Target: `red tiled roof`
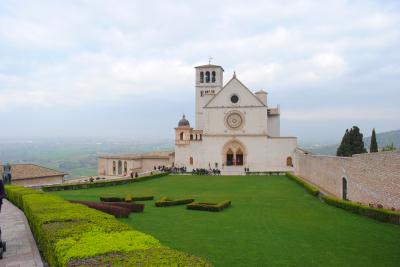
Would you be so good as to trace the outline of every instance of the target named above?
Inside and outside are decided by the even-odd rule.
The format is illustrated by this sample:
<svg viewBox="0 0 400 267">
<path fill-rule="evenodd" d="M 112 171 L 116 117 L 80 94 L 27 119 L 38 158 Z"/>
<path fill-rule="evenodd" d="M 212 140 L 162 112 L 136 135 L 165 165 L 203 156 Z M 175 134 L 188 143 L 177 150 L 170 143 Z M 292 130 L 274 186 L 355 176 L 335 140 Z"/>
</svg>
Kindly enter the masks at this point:
<svg viewBox="0 0 400 267">
<path fill-rule="evenodd" d="M 61 172 L 45 167 L 33 164 L 11 164 L 11 171 L 12 179 L 15 180 L 30 179 L 35 178 L 48 177 L 64 175 L 67 175 L 67 173 Z M 3 174 L 3 165 L 0 165 L 0 178 L 2 178 Z"/>
</svg>

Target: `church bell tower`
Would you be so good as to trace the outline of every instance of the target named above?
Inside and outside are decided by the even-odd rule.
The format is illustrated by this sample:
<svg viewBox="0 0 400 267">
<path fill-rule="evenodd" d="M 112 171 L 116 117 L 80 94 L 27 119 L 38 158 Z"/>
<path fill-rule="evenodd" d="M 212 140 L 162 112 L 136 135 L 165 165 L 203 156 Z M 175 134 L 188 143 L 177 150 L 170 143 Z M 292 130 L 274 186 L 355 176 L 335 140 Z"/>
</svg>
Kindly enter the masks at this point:
<svg viewBox="0 0 400 267">
<path fill-rule="evenodd" d="M 204 130 L 204 112 L 203 107 L 222 89 L 223 83 L 223 74 L 224 70 L 221 66 L 210 64 L 210 61 L 209 64 L 195 67 L 196 72 L 195 85 L 196 102 L 196 106 L 195 115 L 196 113 L 195 128 L 197 130 Z"/>
</svg>

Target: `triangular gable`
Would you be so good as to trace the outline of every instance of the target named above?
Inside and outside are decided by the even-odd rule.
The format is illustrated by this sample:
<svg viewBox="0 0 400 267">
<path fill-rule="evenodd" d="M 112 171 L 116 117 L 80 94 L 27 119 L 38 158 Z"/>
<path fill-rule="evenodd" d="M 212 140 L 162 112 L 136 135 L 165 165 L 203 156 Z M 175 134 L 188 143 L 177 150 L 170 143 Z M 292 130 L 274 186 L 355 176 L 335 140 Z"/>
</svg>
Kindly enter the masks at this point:
<svg viewBox="0 0 400 267">
<path fill-rule="evenodd" d="M 259 99 L 241 82 L 234 76 L 228 82 L 208 103 L 204 106 L 205 108 L 216 107 L 228 107 L 232 106 L 233 107 L 248 106 L 265 107 L 265 104 Z M 233 104 L 230 99 L 233 94 L 239 95 L 239 101 L 237 104 Z"/>
</svg>

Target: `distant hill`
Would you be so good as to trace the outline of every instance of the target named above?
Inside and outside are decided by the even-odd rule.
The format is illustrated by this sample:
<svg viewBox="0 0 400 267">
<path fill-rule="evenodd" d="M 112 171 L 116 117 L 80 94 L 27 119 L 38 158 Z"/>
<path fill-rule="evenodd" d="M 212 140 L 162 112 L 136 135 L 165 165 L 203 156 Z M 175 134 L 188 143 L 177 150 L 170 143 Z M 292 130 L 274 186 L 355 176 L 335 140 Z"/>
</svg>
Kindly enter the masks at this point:
<svg viewBox="0 0 400 267">
<path fill-rule="evenodd" d="M 393 130 L 395 131 L 390 131 L 381 133 L 377 133 L 377 141 L 379 149 L 380 149 L 385 146 L 393 143 L 396 148 L 399 149 L 400 147 L 400 130 Z M 304 148 L 308 151 L 315 154 L 326 155 L 336 155 L 336 151 L 339 145 L 340 144 L 334 144 L 336 145 L 316 146 L 308 148 Z M 366 148 L 369 149 L 369 147 L 371 138 L 370 136 L 364 138 L 364 143 Z"/>
</svg>

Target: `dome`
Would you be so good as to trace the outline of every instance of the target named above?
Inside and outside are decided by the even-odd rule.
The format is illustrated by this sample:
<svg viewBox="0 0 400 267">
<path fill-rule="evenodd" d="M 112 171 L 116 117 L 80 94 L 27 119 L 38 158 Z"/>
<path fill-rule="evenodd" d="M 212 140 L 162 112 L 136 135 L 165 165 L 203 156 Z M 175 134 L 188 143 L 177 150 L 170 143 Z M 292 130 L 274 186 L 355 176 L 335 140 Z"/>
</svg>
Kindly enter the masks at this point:
<svg viewBox="0 0 400 267">
<path fill-rule="evenodd" d="M 184 114 L 182 117 L 182 118 L 178 123 L 178 127 L 185 126 L 190 126 L 190 124 L 188 120 L 186 118 Z"/>
</svg>

